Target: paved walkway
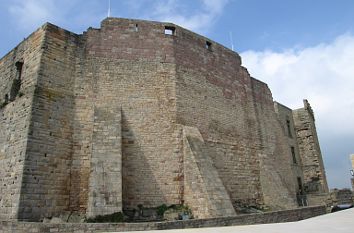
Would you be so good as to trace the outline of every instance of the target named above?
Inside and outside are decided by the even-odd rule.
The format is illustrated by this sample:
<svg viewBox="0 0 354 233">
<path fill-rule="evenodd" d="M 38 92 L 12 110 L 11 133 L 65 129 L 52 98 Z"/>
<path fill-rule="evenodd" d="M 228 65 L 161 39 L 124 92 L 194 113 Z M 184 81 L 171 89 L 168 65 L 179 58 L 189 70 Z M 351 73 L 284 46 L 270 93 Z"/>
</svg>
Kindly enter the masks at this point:
<svg viewBox="0 0 354 233">
<path fill-rule="evenodd" d="M 240 233 L 354 233 L 354 208 L 345 210 L 312 218 L 296 222 L 269 224 L 255 225 L 239 226 L 208 228 L 189 229 L 175 230 L 164 230 L 144 231 L 144 233 L 212 233 L 229 233 L 233 232 Z M 140 231 L 135 231 L 129 233 L 143 233 Z"/>
</svg>

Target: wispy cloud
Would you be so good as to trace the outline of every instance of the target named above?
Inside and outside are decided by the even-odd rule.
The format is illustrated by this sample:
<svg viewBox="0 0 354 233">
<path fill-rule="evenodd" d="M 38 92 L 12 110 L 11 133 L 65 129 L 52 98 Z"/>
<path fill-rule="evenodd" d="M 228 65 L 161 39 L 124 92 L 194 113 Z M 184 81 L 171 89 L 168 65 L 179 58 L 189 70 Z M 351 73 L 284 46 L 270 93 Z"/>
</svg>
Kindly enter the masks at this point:
<svg viewBox="0 0 354 233">
<path fill-rule="evenodd" d="M 86 0 L 84 5 L 81 0 L 62 0 L 58 1 L 54 0 L 28 0 L 24 1 L 20 0 L 14 0 L 9 4 L 8 11 L 12 18 L 12 22 L 14 22 L 18 29 L 26 34 L 31 32 L 47 21 L 77 32 L 76 27 L 80 27 L 80 31 L 84 27 L 92 26 L 94 24 L 98 24 L 106 15 L 106 4 L 102 4 L 102 2 L 95 0 Z"/>
<path fill-rule="evenodd" d="M 290 49 L 283 52 L 263 51 L 259 52 L 255 51 L 247 51 L 241 54 L 244 66 L 248 69 L 251 75 L 268 83 L 273 94 L 275 100 L 285 104 L 292 108 L 297 108 L 301 107 L 302 103 L 300 98 L 307 98 L 314 109 L 321 144 L 330 154 L 325 154 L 325 162 L 328 161 L 327 165 L 327 169 L 329 181 L 332 186 L 348 187 L 349 182 L 348 171 L 346 164 L 348 153 L 354 153 L 354 124 L 352 120 L 354 115 L 354 65 L 352 64 L 354 60 L 354 35 L 347 34 L 338 37 L 331 43 L 300 49 Z M 342 178 L 348 176 L 347 180 Z M 341 164 L 337 163 L 341 160 Z M 340 148 L 336 145 L 341 145 Z"/>
<path fill-rule="evenodd" d="M 200 0 L 195 11 L 188 12 L 183 6 L 182 1 L 171 0 L 166 1 L 157 1 L 155 7 L 155 11 L 153 16 L 162 21 L 169 21 L 180 25 L 194 31 L 202 32 L 206 32 L 215 22 L 215 21 L 222 12 L 224 8 L 228 2 L 228 0 Z"/>
<path fill-rule="evenodd" d="M 134 1 L 128 0 L 116 1 L 112 0 L 112 16 L 119 17 L 134 17 L 160 21 L 172 22 L 194 31 L 201 33 L 205 33 L 210 30 L 227 5 L 230 0 L 199 0 L 195 1 L 183 0 L 138 0 Z M 75 31 L 70 25 L 80 25 L 84 24 L 86 27 L 98 24 L 102 19 L 106 17 L 108 1 L 94 0 L 86 0 L 84 5 L 82 0 L 63 0 L 59 1 L 53 0 L 14 0 L 9 4 L 8 11 L 19 30 L 29 33 L 47 21 L 51 22 Z"/>
<path fill-rule="evenodd" d="M 55 1 L 51 0 L 29 0 L 25 1 L 13 1 L 12 5 L 8 9 L 10 13 L 17 21 L 18 26 L 24 29 L 28 29 L 29 27 L 31 31 L 34 27 L 38 27 L 40 25 L 44 22 L 54 18 L 55 16 Z"/>
<path fill-rule="evenodd" d="M 292 107 L 296 107 L 300 104 L 299 96 L 306 98 L 314 105 L 319 122 L 329 130 L 333 132 L 343 133 L 354 132 L 354 123 L 348 124 L 348 120 L 354 115 L 354 66 L 351 64 L 354 59 L 354 35 L 342 35 L 335 39 L 332 43 L 319 45 L 314 47 L 305 48 L 301 50 L 294 50 L 290 49 L 280 53 L 269 51 L 258 52 L 254 51 L 247 51 L 241 54 L 243 62 L 253 76 L 262 80 L 269 84 L 275 99 L 285 103 Z M 342 112 L 342 114 L 337 114 L 337 112 Z"/>
<path fill-rule="evenodd" d="M 140 0 L 134 1 L 124 0 L 124 4 L 131 15 L 135 15 L 141 18 L 149 19 L 153 20 L 171 22 L 179 25 L 191 30 L 203 33 L 207 32 L 211 28 L 223 11 L 230 0 L 199 0 L 195 1 L 179 0 Z"/>
</svg>

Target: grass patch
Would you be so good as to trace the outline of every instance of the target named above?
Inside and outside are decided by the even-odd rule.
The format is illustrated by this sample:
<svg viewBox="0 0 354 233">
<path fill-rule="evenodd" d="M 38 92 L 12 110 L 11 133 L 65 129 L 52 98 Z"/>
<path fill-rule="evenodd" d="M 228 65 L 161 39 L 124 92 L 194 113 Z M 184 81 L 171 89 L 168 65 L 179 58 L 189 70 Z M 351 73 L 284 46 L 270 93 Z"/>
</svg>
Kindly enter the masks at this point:
<svg viewBox="0 0 354 233">
<path fill-rule="evenodd" d="M 7 102 L 3 102 L 0 106 L 0 109 L 4 108 L 8 103 Z"/>
<path fill-rule="evenodd" d="M 170 208 L 166 207 L 168 206 L 164 204 L 161 205 L 156 208 L 157 215 L 159 216 L 163 216 L 165 212 Z"/>
<path fill-rule="evenodd" d="M 124 222 L 124 217 L 123 213 L 119 212 L 116 212 L 116 213 L 105 215 L 99 215 L 95 217 L 86 219 L 86 221 L 84 222 L 91 223 L 111 223 Z"/>
</svg>

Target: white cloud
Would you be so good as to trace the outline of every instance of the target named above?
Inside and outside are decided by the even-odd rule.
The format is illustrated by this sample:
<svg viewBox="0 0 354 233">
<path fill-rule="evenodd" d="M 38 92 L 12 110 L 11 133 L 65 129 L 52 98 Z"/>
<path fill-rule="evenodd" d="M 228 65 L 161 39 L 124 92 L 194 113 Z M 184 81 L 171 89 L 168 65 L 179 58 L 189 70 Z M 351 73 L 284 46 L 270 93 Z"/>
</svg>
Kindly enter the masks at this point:
<svg viewBox="0 0 354 233">
<path fill-rule="evenodd" d="M 18 24 L 21 28 L 25 29 L 29 28 L 31 30 L 36 27 L 42 24 L 49 19 L 53 17 L 54 13 L 55 6 L 54 5 L 54 1 L 50 0 L 27 0 L 25 1 L 14 1 L 10 7 L 9 6 L 9 11 L 13 17 L 17 20 Z"/>
<path fill-rule="evenodd" d="M 306 97 L 314 108 L 317 124 L 325 128 L 325 131 L 337 134 L 354 134 L 354 122 L 352 121 L 354 114 L 354 35 L 341 35 L 332 42 L 298 50 L 290 49 L 283 52 L 263 51 L 264 52 L 251 51 L 247 51 L 241 54 L 244 65 L 254 77 L 264 81 L 270 86 L 275 100 L 285 104 L 292 108 L 296 108 L 301 107 L 301 99 Z"/>
<path fill-rule="evenodd" d="M 207 11 L 210 11 L 217 14 L 220 14 L 223 10 L 225 6 L 229 1 L 230 0 L 202 0 L 203 3 Z"/>
<path fill-rule="evenodd" d="M 153 8 L 152 12 L 150 13 L 149 17 L 157 20 L 162 21 L 172 22 L 179 25 L 194 31 L 201 32 L 206 32 L 215 22 L 218 16 L 220 16 L 229 0 L 199 0 L 197 9 L 192 10 L 187 8 L 183 3 L 183 1 L 171 0 L 166 1 L 154 1 Z"/>
<path fill-rule="evenodd" d="M 96 0 L 86 0 L 84 3 L 80 0 L 62 0 L 58 1 L 54 0 L 28 0 L 24 1 L 20 0 L 14 0 L 9 4 L 8 9 L 13 21 L 21 32 L 28 34 L 46 22 L 50 22 L 70 30 L 76 31 L 80 33 L 84 29 L 95 24 L 98 24 L 106 15 L 106 5 Z M 80 30 L 76 30 L 77 25 L 79 25 Z"/>
<path fill-rule="evenodd" d="M 129 0 L 116 1 L 112 0 L 112 16 L 120 17 L 124 16 L 141 18 L 175 23 L 191 30 L 201 33 L 206 33 L 214 24 L 217 19 L 222 13 L 225 7 L 230 0 L 200 0 L 192 2 L 188 0 L 137 0 L 133 1 Z M 31 32 L 47 21 L 51 22 L 71 30 L 70 25 L 77 24 L 85 24 L 85 26 L 92 26 L 92 24 L 96 24 L 106 17 L 108 1 L 103 3 L 101 0 L 62 0 L 58 1 L 54 0 L 14 0 L 9 3 L 8 11 L 12 17 L 12 21 L 16 23 L 17 28 L 27 33 Z"/>
<path fill-rule="evenodd" d="M 261 52 L 253 51 L 247 51 L 241 54 L 243 60 L 243 64 L 249 71 L 251 75 L 267 83 L 272 91 L 274 99 L 292 108 L 297 108 L 302 107 L 301 99 L 304 98 L 308 99 L 314 110 L 318 132 L 326 169 L 328 182 L 331 188 L 337 187 L 338 188 L 350 187 L 349 180 L 350 182 L 348 160 L 348 154 L 354 152 L 354 121 L 353 123 L 354 112 L 354 35 L 347 34 L 338 37 L 331 43 L 300 49 L 289 49 L 283 52 L 265 51 Z"/>
</svg>

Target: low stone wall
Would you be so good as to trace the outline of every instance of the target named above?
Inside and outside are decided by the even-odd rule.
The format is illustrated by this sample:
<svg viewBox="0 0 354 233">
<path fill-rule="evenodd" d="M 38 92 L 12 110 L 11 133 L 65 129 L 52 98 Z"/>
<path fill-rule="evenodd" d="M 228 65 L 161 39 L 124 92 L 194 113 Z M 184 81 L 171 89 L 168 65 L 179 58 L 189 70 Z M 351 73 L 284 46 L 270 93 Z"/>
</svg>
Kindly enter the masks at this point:
<svg viewBox="0 0 354 233">
<path fill-rule="evenodd" d="M 39 233 L 46 232 L 66 233 L 70 232 L 79 233 L 109 232 L 128 231 L 158 230 L 169 229 L 195 228 L 208 227 L 213 227 L 239 225 L 264 224 L 268 223 L 287 222 L 296 221 L 321 215 L 326 213 L 326 206 L 316 206 L 314 207 L 308 207 L 290 210 L 272 212 L 257 214 L 242 215 L 231 217 L 221 218 L 199 219 L 183 221 L 163 222 L 135 223 L 63 223 L 59 224 L 49 223 L 25 222 L 5 221 L 0 221 L 0 232 L 5 233 Z"/>
</svg>

